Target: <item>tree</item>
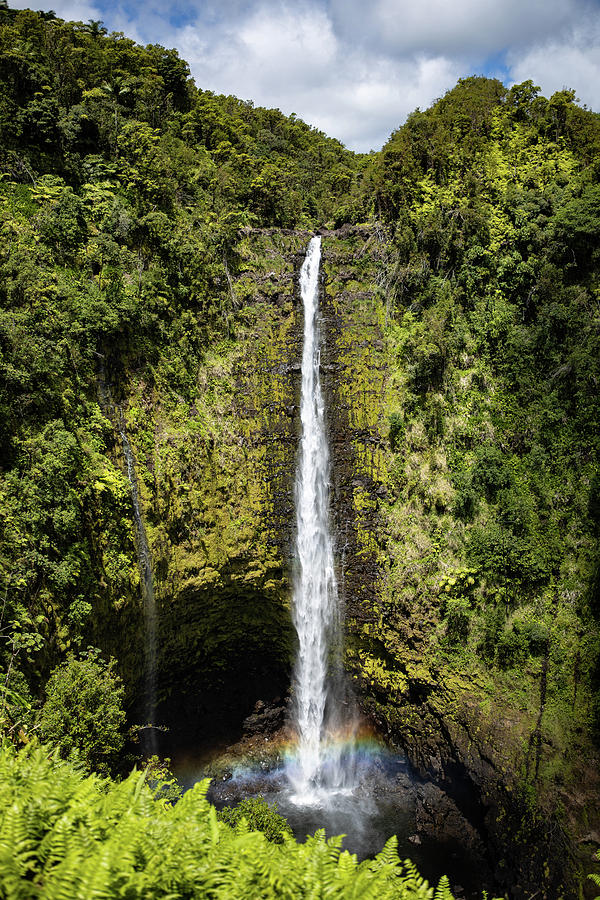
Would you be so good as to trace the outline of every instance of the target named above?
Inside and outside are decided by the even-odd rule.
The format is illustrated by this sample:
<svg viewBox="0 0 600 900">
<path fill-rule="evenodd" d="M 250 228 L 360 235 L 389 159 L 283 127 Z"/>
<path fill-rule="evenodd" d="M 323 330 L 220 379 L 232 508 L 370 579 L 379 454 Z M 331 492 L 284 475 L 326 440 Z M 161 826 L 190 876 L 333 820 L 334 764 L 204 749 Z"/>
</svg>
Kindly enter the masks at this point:
<svg viewBox="0 0 600 900">
<path fill-rule="evenodd" d="M 74 757 L 90 771 L 108 774 L 116 768 L 125 741 L 124 728 L 126 715 L 123 706 L 124 689 L 121 679 L 115 672 L 113 658 L 107 664 L 95 649 L 89 649 L 87 653 L 78 658 L 71 653 L 65 662 L 54 669 L 46 686 L 46 701 L 41 711 L 40 728 L 42 738 L 57 747 L 62 758 Z"/>
<path fill-rule="evenodd" d="M 87 24 L 83 25 L 81 30 L 89 34 L 95 40 L 100 37 L 108 34 L 108 29 L 103 24 L 102 20 L 97 20 L 89 19 Z"/>
</svg>

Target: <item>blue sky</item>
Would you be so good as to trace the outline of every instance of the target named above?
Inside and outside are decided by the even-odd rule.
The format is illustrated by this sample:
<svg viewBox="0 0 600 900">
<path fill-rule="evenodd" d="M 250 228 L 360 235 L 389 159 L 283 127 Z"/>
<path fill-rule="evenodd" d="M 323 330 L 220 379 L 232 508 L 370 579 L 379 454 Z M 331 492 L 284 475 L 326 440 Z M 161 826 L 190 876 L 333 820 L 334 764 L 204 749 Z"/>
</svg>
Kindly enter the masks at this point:
<svg viewBox="0 0 600 900">
<path fill-rule="evenodd" d="M 238 96 L 297 115 L 356 150 L 378 149 L 412 109 L 427 106 L 465 75 L 492 74 L 509 84 L 531 78 L 548 95 L 567 86 L 575 89 L 582 103 L 600 111 L 600 0 L 368 0 L 192 0 L 121 0 L 50 0 L 42 6 L 69 20 L 102 19 L 109 30 L 122 31 L 137 41 L 175 47 L 188 62 L 198 87 Z M 39 7 L 40 1 L 8 0 L 11 8 Z"/>
</svg>

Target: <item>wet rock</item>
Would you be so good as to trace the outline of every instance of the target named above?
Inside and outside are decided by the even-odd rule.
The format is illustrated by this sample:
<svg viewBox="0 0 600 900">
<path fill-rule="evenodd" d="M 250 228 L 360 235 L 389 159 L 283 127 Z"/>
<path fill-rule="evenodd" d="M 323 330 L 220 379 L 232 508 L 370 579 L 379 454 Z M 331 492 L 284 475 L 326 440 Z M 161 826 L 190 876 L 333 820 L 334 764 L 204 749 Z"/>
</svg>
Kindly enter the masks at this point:
<svg viewBox="0 0 600 900">
<path fill-rule="evenodd" d="M 439 841 L 457 842 L 478 856 L 484 856 L 485 850 L 482 841 L 477 832 L 461 812 L 455 803 L 443 790 L 431 783 L 427 783 L 417 788 L 416 820 L 417 831 L 421 834 Z"/>
<path fill-rule="evenodd" d="M 286 712 L 286 705 L 267 705 L 262 701 L 258 701 L 254 708 L 254 712 L 244 720 L 243 725 L 244 732 L 250 735 L 256 735 L 260 734 L 267 735 L 272 734 L 280 729 L 284 724 Z"/>
<path fill-rule="evenodd" d="M 385 780 L 386 788 L 386 792 L 392 791 L 399 794 L 408 794 L 412 796 L 415 794 L 416 786 L 415 782 L 408 772 L 404 771 L 405 772 L 397 772 L 393 777 L 393 781 L 391 784 L 388 776 Z"/>
<path fill-rule="evenodd" d="M 591 831 L 581 838 L 579 839 L 578 843 L 592 843 L 600 846 L 600 834 L 596 831 Z"/>
</svg>

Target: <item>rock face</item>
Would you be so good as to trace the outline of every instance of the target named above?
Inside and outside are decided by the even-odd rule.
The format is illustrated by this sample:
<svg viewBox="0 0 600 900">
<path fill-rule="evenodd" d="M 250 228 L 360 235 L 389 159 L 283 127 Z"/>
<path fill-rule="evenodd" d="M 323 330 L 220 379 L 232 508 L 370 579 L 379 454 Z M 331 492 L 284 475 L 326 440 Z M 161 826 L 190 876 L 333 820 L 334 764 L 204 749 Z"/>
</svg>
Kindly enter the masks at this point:
<svg viewBox="0 0 600 900">
<path fill-rule="evenodd" d="M 417 833 L 448 843 L 455 841 L 468 849 L 473 856 L 481 858 L 485 857 L 486 851 L 480 835 L 460 810 L 455 802 L 443 791 L 433 783 L 427 782 L 417 788 L 416 819 Z"/>
<path fill-rule="evenodd" d="M 258 701 L 254 709 L 253 714 L 247 717 L 243 723 L 243 729 L 245 734 L 252 735 L 262 734 L 263 735 L 271 735 L 278 731 L 284 726 L 287 712 L 287 706 L 281 703 L 280 698 L 277 698 L 269 704 L 266 704 L 262 701 Z"/>
<path fill-rule="evenodd" d="M 136 461 L 140 497 L 151 555 L 158 614 L 158 721 L 170 729 L 163 741 L 167 755 L 177 743 L 203 741 L 208 734 L 239 724 L 257 696 L 271 697 L 288 689 L 293 633 L 289 611 L 289 565 L 294 517 L 293 491 L 298 425 L 299 364 L 302 330 L 296 277 L 309 236 L 301 232 L 260 231 L 243 233 L 236 249 L 241 275 L 231 283 L 234 316 L 231 339 L 207 343 L 198 367 L 196 399 L 190 403 L 164 385 L 149 385 L 134 378 L 118 381 L 114 371 L 105 372 L 105 381 L 112 382 L 112 396 L 104 389 L 104 414 L 112 419 L 121 406 Z M 130 602 L 103 617 L 98 643 L 116 656 L 133 696 L 141 676 L 139 640 L 143 640 L 143 625 Z"/>
<path fill-rule="evenodd" d="M 328 232 L 323 244 L 322 309 L 324 344 L 322 355 L 323 387 L 326 401 L 332 462 L 332 508 L 341 573 L 339 585 L 350 628 L 355 621 L 372 621 L 377 593 L 378 563 L 377 546 L 373 539 L 378 523 L 377 494 L 382 488 L 381 428 L 380 421 L 383 411 L 381 400 L 385 387 L 385 373 L 379 317 L 376 312 L 372 293 L 362 290 L 355 273 L 344 270 L 339 235 Z M 376 276 L 377 253 L 363 255 L 360 276 L 369 286 Z M 373 237 L 370 231 L 345 227 L 340 234 L 366 248 Z"/>
</svg>

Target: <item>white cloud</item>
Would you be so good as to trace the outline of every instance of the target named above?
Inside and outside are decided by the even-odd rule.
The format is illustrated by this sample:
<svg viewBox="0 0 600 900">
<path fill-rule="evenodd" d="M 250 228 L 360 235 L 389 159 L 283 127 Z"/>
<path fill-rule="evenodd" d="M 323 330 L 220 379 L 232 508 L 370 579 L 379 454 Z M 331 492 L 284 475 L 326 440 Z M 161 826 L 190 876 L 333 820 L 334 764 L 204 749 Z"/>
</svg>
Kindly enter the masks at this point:
<svg viewBox="0 0 600 900">
<path fill-rule="evenodd" d="M 543 94 L 547 96 L 566 87 L 574 89 L 581 102 L 596 110 L 600 109 L 600 27 L 592 27 L 586 30 L 578 29 L 564 42 L 554 40 L 532 47 L 524 54 L 519 56 L 511 52 L 508 57 L 511 77 L 514 83 L 530 79 L 540 86 Z"/>
<path fill-rule="evenodd" d="M 253 62 L 264 67 L 262 74 L 263 79 L 271 77 L 287 78 L 317 76 L 335 61 L 338 48 L 330 21 L 321 9 L 282 10 L 276 15 L 267 8 L 263 8 L 244 23 L 239 30 L 239 40 L 245 46 L 249 59 Z"/>
<path fill-rule="evenodd" d="M 261 95 L 273 98 L 271 102 L 281 97 L 283 84 L 293 93 L 297 85 L 307 88 L 316 86 L 335 64 L 338 48 L 329 20 L 320 10 L 289 11 L 285 9 L 275 10 L 261 6 L 247 18 L 237 22 L 235 27 L 225 25 L 215 28 L 208 36 L 202 23 L 185 26 L 177 35 L 178 45 L 197 77 L 199 86 L 211 88 L 216 76 L 226 90 L 246 96 L 249 89 L 258 90 Z"/>
<path fill-rule="evenodd" d="M 313 122 L 326 133 L 341 137 L 350 148 L 365 151 L 381 147 L 393 129 L 402 123 L 407 115 L 418 106 L 425 106 L 452 86 L 460 75 L 460 70 L 444 57 L 423 57 L 399 64 L 386 61 L 365 60 L 355 55 L 347 59 L 347 68 L 338 74 L 340 78 L 325 86 L 319 109 Z"/>
<path fill-rule="evenodd" d="M 177 45 L 188 62 L 199 86 L 253 100 L 258 105 L 279 107 L 286 113 L 295 112 L 311 124 L 340 139 L 354 149 L 366 150 L 379 147 L 391 132 L 416 105 L 425 105 L 451 87 L 462 71 L 445 57 L 420 55 L 416 58 L 397 61 L 362 47 L 348 45 L 339 39 L 324 8 L 313 4 L 295 5 L 272 3 L 262 5 L 234 23 L 226 22 L 207 33 L 201 22 L 186 25 L 177 35 Z"/>
<path fill-rule="evenodd" d="M 102 20 L 103 14 L 100 10 L 99 6 L 86 0 L 48 0 L 48 2 L 37 3 L 33 0 L 9 0 L 9 7 L 15 9 L 37 9 L 42 8 L 46 10 L 52 9 L 58 17 L 70 21 L 81 21 L 86 22 L 90 20 Z"/>
<path fill-rule="evenodd" d="M 371 46 L 379 52 L 383 50 L 393 56 L 400 56 L 425 50 L 430 53 L 458 57 L 468 56 L 482 59 L 511 47 L 522 47 L 569 29 L 573 22 L 598 15 L 597 0 L 451 0 L 372 0 L 366 14 L 363 0 L 328 0 L 336 32 L 347 40 Z"/>
</svg>

